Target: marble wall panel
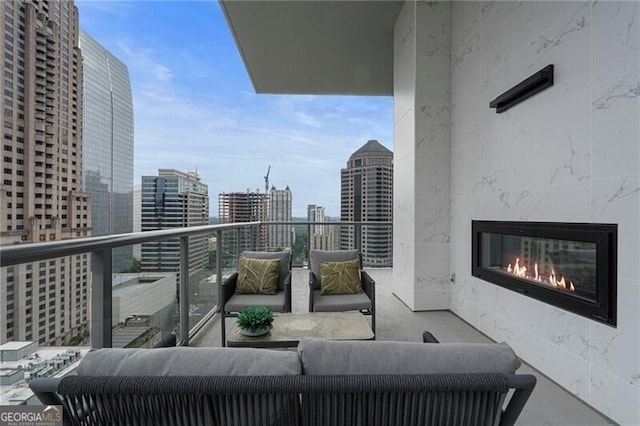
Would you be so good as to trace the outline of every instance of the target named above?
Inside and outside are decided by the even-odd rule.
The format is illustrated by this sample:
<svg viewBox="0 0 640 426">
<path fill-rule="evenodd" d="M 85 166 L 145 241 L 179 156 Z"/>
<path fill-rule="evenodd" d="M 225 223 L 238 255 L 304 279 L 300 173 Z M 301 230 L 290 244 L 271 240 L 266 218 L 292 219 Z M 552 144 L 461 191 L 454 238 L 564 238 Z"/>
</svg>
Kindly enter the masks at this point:
<svg viewBox="0 0 640 426">
<path fill-rule="evenodd" d="M 417 244 L 441 244 L 450 242 L 450 221 L 449 198 L 418 198 L 416 201 L 416 212 L 415 223 L 416 231 L 415 236 Z"/>
<path fill-rule="evenodd" d="M 630 74 L 637 72 L 640 61 L 640 2 L 636 1 L 621 2 L 616 1 L 594 3 L 592 10 L 593 21 L 592 40 L 592 55 L 591 62 L 592 77 L 595 82 L 617 81 Z"/>
<path fill-rule="evenodd" d="M 451 5 L 446 2 L 416 2 L 415 8 L 416 20 L 420 25 L 416 27 L 416 51 L 418 58 L 445 59 L 449 62 L 450 56 L 450 28 Z"/>
<path fill-rule="evenodd" d="M 591 222 L 591 181 L 573 183 L 510 189 L 506 190 L 496 186 L 498 190 L 480 195 L 482 219 L 491 220 L 563 221 L 568 222 Z M 559 213 L 563 214 L 563 219 L 559 219 Z"/>
<path fill-rule="evenodd" d="M 549 28 L 559 20 L 564 20 L 565 16 L 581 6 L 579 2 L 544 2 L 529 1 L 525 2 L 495 2 L 485 9 L 485 17 L 482 21 L 482 58 L 483 68 L 491 72 L 509 61 L 540 36 L 540 28 Z"/>
<path fill-rule="evenodd" d="M 606 179 L 592 180 L 592 217 L 595 222 L 618 223 L 618 278 L 640 279 L 640 273 L 640 230 L 640 175 L 629 175 L 627 176 L 618 176 Z"/>
<path fill-rule="evenodd" d="M 394 122 L 397 122 L 414 107 L 416 62 L 415 51 L 415 3 L 409 2 L 402 9 L 394 27 Z"/>
<path fill-rule="evenodd" d="M 640 146 L 637 142 L 640 138 L 640 119 L 630 121 L 629 117 L 640 117 L 640 70 L 636 71 L 593 87 L 592 92 L 592 102 L 591 127 L 593 143 L 592 158 L 592 174 L 594 178 L 638 174 L 640 170 Z M 640 58 L 636 62 L 640 63 Z"/>
<path fill-rule="evenodd" d="M 640 403 L 640 388 L 629 384 L 615 375 L 609 373 L 608 371 L 592 365 L 589 378 L 590 384 L 591 403 L 600 411 L 620 424 L 629 425 L 636 425 L 640 423 Z"/>
<path fill-rule="evenodd" d="M 590 358 L 594 365 L 604 369 L 629 384 L 640 388 L 640 344 L 633 345 L 632 342 L 637 341 L 638 325 L 640 321 L 640 316 L 638 306 L 640 306 L 640 280 L 620 279 L 618 283 L 619 293 L 625 296 L 618 299 L 618 323 L 616 328 L 598 323 L 591 323 L 591 338 L 589 342 Z"/>
<path fill-rule="evenodd" d="M 418 289 L 415 294 L 415 310 L 423 311 L 428 310 L 444 310 L 449 309 L 450 303 L 450 294 L 448 290 L 434 291 Z"/>
<path fill-rule="evenodd" d="M 394 242 L 393 251 L 394 255 L 393 280 L 393 287 L 392 292 L 406 304 L 412 310 L 415 302 L 415 273 L 414 269 L 415 263 L 415 244 L 397 239 L 394 234 Z M 395 226 L 396 220 L 393 221 Z"/>
<path fill-rule="evenodd" d="M 415 217 L 416 200 L 414 196 L 415 190 L 414 173 L 414 154 L 409 155 L 399 159 L 394 159 L 394 212 L 394 238 L 404 242 L 414 244 L 416 236 Z"/>
<path fill-rule="evenodd" d="M 637 407 L 640 394 L 640 335 L 636 332 L 640 319 L 640 219 L 640 21 L 640 5 L 636 2 L 455 2 L 452 7 L 451 88 L 451 271 L 456 273 L 456 282 L 450 284 L 452 310 L 495 340 L 506 340 L 521 357 L 570 391 L 619 423 L 640 423 L 640 412 Z M 471 277 L 469 261 L 455 258 L 470 255 L 470 219 L 617 223 L 619 227 L 618 244 L 618 324 L 617 329 L 564 311 Z M 555 85 L 500 115 L 487 107 L 490 100 L 551 62 L 555 67 Z"/>
</svg>

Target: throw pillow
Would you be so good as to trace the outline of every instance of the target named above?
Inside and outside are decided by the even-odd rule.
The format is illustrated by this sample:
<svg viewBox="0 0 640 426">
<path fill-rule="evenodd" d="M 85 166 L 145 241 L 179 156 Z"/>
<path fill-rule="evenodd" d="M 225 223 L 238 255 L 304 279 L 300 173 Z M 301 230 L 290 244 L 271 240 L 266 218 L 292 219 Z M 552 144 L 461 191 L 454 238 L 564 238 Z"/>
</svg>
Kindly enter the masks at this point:
<svg viewBox="0 0 640 426">
<path fill-rule="evenodd" d="M 320 266 L 321 280 L 321 295 L 347 294 L 362 293 L 362 288 L 360 276 L 360 262 L 358 258 L 350 261 L 338 262 L 322 262 Z"/>
<path fill-rule="evenodd" d="M 280 259 L 260 259 L 240 258 L 239 265 L 239 274 L 236 289 L 236 293 L 243 294 L 276 294 L 278 290 L 280 263 Z"/>
</svg>

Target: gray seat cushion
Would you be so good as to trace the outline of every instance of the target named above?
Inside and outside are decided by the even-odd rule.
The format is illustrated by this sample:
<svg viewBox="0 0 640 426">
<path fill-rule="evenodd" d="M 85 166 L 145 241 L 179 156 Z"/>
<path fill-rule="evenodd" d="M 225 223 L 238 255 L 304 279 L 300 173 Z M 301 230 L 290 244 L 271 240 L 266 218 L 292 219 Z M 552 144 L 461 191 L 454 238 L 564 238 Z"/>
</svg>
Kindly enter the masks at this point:
<svg viewBox="0 0 640 426">
<path fill-rule="evenodd" d="M 253 375 L 297 375 L 301 373 L 301 366 L 299 358 L 295 352 L 287 351 L 275 351 L 264 349 L 218 348 L 205 348 L 176 347 L 172 348 L 142 349 L 100 349 L 90 351 L 82 360 L 75 371 L 79 375 L 130 376 L 165 376 L 240 375 L 246 376 Z"/>
<path fill-rule="evenodd" d="M 360 341 L 331 341 L 307 338 L 300 341 L 298 348 L 304 374 L 313 375 L 401 374 L 469 373 L 493 373 L 514 374 L 521 364 L 514 352 L 506 343 L 492 344 L 452 343 L 426 344 L 422 343 L 377 341 L 372 342 Z"/>
<path fill-rule="evenodd" d="M 288 274 L 290 270 L 291 257 L 291 253 L 288 251 L 276 252 L 254 251 L 242 251 L 241 257 L 253 259 L 276 259 L 280 260 L 279 284 L 278 285 L 280 290 L 284 290 L 284 283 Z"/>
<path fill-rule="evenodd" d="M 321 295 L 321 290 L 313 290 L 314 293 L 313 298 L 315 312 L 339 312 L 353 310 L 363 310 L 372 308 L 371 300 L 369 298 L 366 293 L 327 295 Z"/>
<path fill-rule="evenodd" d="M 233 294 L 227 303 L 226 303 L 224 308 L 226 312 L 241 312 L 246 306 L 267 306 L 273 311 L 280 312 L 284 312 L 285 308 L 285 293 L 283 290 L 274 295 L 252 294 Z"/>
<path fill-rule="evenodd" d="M 339 250 L 333 251 L 311 250 L 309 255 L 310 259 L 309 265 L 310 271 L 314 273 L 316 279 L 315 282 L 314 289 L 320 289 L 321 280 L 320 265 L 323 262 L 339 262 L 359 259 L 359 250 Z"/>
</svg>

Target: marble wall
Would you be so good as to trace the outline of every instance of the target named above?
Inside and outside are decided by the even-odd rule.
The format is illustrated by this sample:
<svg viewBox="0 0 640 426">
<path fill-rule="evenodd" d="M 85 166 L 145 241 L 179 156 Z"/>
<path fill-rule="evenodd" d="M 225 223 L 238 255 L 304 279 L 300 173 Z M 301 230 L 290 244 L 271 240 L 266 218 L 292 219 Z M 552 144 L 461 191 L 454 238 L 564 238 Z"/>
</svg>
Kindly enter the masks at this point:
<svg viewBox="0 0 640 426">
<path fill-rule="evenodd" d="M 451 6 L 450 237 L 450 268 L 457 278 L 449 287 L 451 310 L 496 341 L 507 341 L 523 359 L 601 412 L 620 423 L 640 424 L 640 151 L 640 2 L 530 2 L 453 2 Z M 618 223 L 619 227 L 618 260 L 618 325 L 615 329 L 471 277 L 471 219 Z M 555 85 L 501 114 L 488 107 L 491 100 L 549 63 L 555 66 Z M 421 235 L 420 227 L 439 216 L 428 206 L 417 206 L 416 235 Z M 430 84 L 428 75 L 418 74 L 416 87 Z M 431 185 L 427 174 L 419 176 L 414 186 Z M 416 263 L 424 261 L 416 249 Z M 417 26 L 428 25 L 426 17 Z"/>
<path fill-rule="evenodd" d="M 449 309 L 449 269 L 450 215 L 449 211 L 450 193 L 450 137 L 449 133 L 450 113 L 450 30 L 451 8 L 449 3 L 425 2 L 407 2 L 396 23 L 394 34 L 394 266 L 394 291 L 412 310 Z"/>
</svg>

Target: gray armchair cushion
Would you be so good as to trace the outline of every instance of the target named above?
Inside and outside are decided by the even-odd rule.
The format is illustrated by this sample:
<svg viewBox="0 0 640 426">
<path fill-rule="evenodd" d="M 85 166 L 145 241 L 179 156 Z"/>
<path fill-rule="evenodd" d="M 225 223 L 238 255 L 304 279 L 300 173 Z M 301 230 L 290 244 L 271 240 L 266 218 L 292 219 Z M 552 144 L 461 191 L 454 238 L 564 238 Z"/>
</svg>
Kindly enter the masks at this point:
<svg viewBox="0 0 640 426">
<path fill-rule="evenodd" d="M 320 289 L 321 282 L 320 265 L 323 262 L 340 262 L 359 259 L 359 250 L 338 250 L 334 251 L 312 250 L 310 252 L 310 263 L 309 265 L 310 269 L 314 274 L 316 279 L 315 282 L 314 289 Z"/>
<path fill-rule="evenodd" d="M 493 373 L 514 374 L 515 370 L 520 367 L 520 362 L 512 349 L 504 343 L 496 344 L 452 343 L 428 344 L 421 343 L 377 341 L 373 342 L 357 341 L 331 341 L 307 338 L 302 340 L 298 346 L 304 374 L 311 375 L 406 374 L 461 373 Z"/>
<path fill-rule="evenodd" d="M 363 292 L 354 294 L 326 295 L 321 295 L 321 290 L 313 290 L 314 312 L 338 312 L 354 310 L 363 310 L 372 309 L 372 304 L 367 294 Z"/>
<path fill-rule="evenodd" d="M 284 289 L 284 284 L 287 276 L 290 270 L 291 258 L 291 254 L 289 251 L 277 252 L 253 251 L 242 251 L 241 257 L 253 259 L 276 259 L 280 260 L 280 265 L 279 282 L 278 286 L 279 290 Z"/>
<path fill-rule="evenodd" d="M 285 306 L 285 291 L 280 291 L 274 295 L 250 294 L 234 294 L 225 305 L 224 309 L 227 312 L 241 312 L 246 306 L 266 306 L 276 312 L 284 312 Z"/>
<path fill-rule="evenodd" d="M 298 375 L 301 371 L 300 359 L 295 352 L 262 349 L 220 348 L 205 348 L 175 347 L 173 348 L 141 349 L 100 349 L 90 351 L 82 360 L 76 369 L 77 375 L 110 376 L 181 376 L 236 375 L 248 376 L 253 375 Z"/>
</svg>

